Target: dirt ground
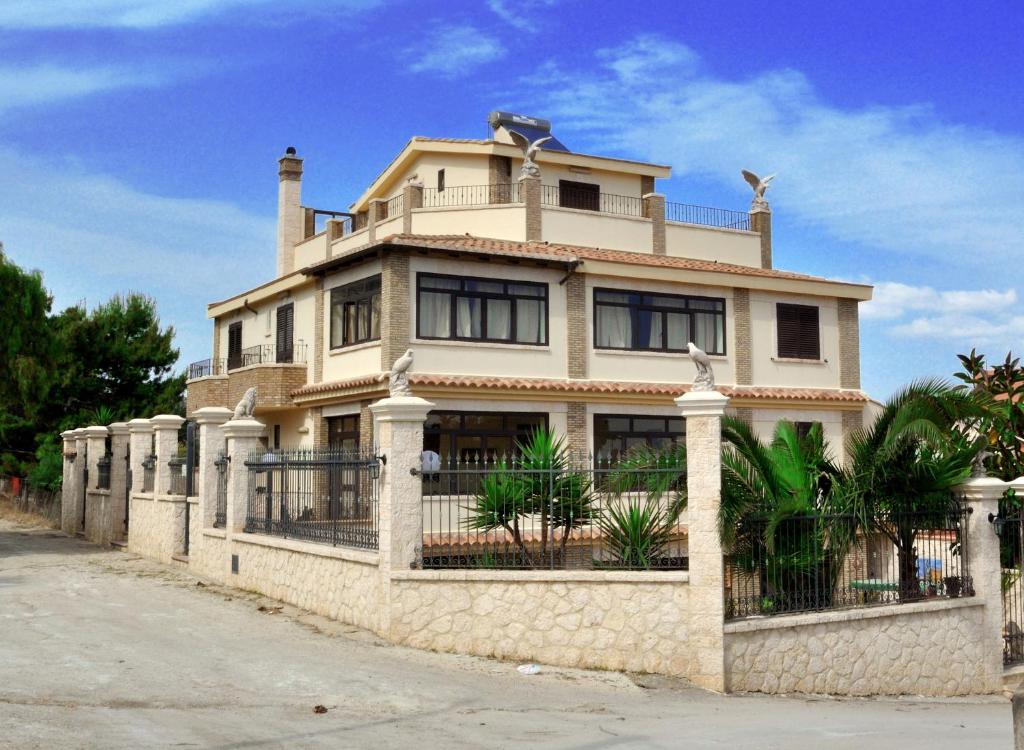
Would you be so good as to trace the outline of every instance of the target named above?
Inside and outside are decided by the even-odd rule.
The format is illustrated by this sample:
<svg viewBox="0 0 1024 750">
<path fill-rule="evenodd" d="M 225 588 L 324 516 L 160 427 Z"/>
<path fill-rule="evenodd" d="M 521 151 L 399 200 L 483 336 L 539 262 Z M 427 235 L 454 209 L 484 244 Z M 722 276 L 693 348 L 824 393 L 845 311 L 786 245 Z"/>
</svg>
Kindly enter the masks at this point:
<svg viewBox="0 0 1024 750">
<path fill-rule="evenodd" d="M 0 518 L 0 748 L 446 748 L 606 748 L 798 748 L 1001 749 L 1012 747 L 1010 708 L 1006 700 L 856 700 L 713 695 L 674 680 L 543 667 L 535 677 L 518 674 L 515 664 L 415 651 L 385 644 L 371 634 L 250 594 L 205 584 L 181 569 L 172 569 L 122 552 L 102 549 L 46 528 L 33 528 Z"/>
</svg>

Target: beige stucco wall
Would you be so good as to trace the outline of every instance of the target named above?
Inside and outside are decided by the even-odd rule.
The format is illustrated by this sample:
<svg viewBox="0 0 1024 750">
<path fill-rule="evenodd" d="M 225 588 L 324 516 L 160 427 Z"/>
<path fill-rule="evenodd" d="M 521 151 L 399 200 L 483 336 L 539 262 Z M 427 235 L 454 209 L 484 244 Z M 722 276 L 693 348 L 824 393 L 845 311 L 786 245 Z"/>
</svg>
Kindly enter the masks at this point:
<svg viewBox="0 0 1024 750">
<path fill-rule="evenodd" d="M 728 690 L 739 692 L 796 693 L 825 693 L 841 695 L 901 695 L 955 696 L 990 692 L 985 679 L 983 600 L 954 599 L 939 601 L 746 621 L 726 625 L 725 658 Z"/>
<path fill-rule="evenodd" d="M 777 422 L 785 420 L 795 422 L 820 422 L 822 426 L 823 436 L 831 452 L 832 458 L 841 463 L 845 460 L 843 445 L 842 411 L 818 409 L 754 409 L 752 413 L 753 418 L 752 425 L 755 433 L 765 442 L 771 441 Z"/>
<path fill-rule="evenodd" d="M 556 164 L 545 160 L 542 151 L 537 160 L 541 168 L 541 181 L 543 185 L 559 186 L 560 180 L 594 184 L 598 184 L 602 193 L 641 198 L 641 177 L 635 174 L 621 173 L 596 169 L 589 169 L 583 172 L 570 169 L 570 165 Z M 517 177 L 519 173 L 519 163 L 513 163 L 513 176 Z"/>
<path fill-rule="evenodd" d="M 330 345 L 330 328 L 331 312 L 330 307 L 331 289 L 381 274 L 381 264 L 379 260 L 373 260 L 353 268 L 328 275 L 324 278 L 324 320 L 322 349 L 324 353 L 323 372 L 323 380 L 328 382 L 347 379 L 381 371 L 381 347 L 379 341 L 331 350 Z M 382 309 L 383 315 L 388 312 Z"/>
<path fill-rule="evenodd" d="M 375 230 L 375 237 L 379 240 L 389 235 L 402 233 L 403 223 L 403 217 L 402 213 L 398 213 L 395 217 L 389 217 L 385 220 L 377 223 Z"/>
<path fill-rule="evenodd" d="M 767 386 L 839 388 L 839 348 L 837 300 L 833 298 L 793 295 L 752 290 L 750 294 L 751 334 L 753 348 L 752 367 L 754 385 Z M 778 360 L 776 309 L 776 304 L 780 302 L 819 306 L 820 349 L 822 360 L 815 362 Z"/>
<path fill-rule="evenodd" d="M 412 211 L 412 230 L 414 234 L 435 235 L 468 233 L 474 236 L 522 241 L 526 239 L 525 231 L 526 221 L 525 207 L 521 204 L 507 204 L 457 207 L 443 207 L 416 209 Z"/>
<path fill-rule="evenodd" d="M 543 205 L 542 210 L 542 237 L 547 242 L 605 248 L 642 253 L 653 253 L 651 223 L 649 219 Z"/>
<path fill-rule="evenodd" d="M 586 274 L 586 313 L 588 352 L 587 374 L 593 380 L 645 381 L 675 383 L 690 383 L 695 375 L 695 367 L 687 354 L 633 351 L 598 350 L 593 348 L 594 334 L 594 317 L 593 300 L 595 287 L 657 293 L 684 294 L 724 298 L 726 306 L 726 355 L 711 357 L 717 384 L 735 384 L 735 343 L 733 317 L 732 289 L 721 287 L 709 287 L 649 281 L 638 282 L 627 279 Z"/>
<path fill-rule="evenodd" d="M 333 242 L 330 247 L 330 257 L 335 257 L 343 255 L 349 251 L 362 246 L 368 243 L 368 228 L 363 228 L 356 232 L 347 235 Z"/>
<path fill-rule="evenodd" d="M 258 345 L 274 347 L 276 340 L 276 312 L 277 308 L 290 302 L 294 304 L 294 344 L 297 350 L 300 344 L 305 344 L 308 369 L 312 373 L 311 363 L 313 355 L 315 296 L 315 288 L 311 283 L 275 300 L 250 305 L 257 311 L 255 315 L 248 310 L 242 309 L 222 317 L 219 328 L 220 344 L 220 356 L 226 358 L 228 354 L 229 326 L 236 321 L 242 321 L 242 349 Z"/>
<path fill-rule="evenodd" d="M 327 237 L 325 232 L 321 232 L 295 244 L 295 269 L 301 269 L 315 263 L 321 262 L 326 259 L 328 246 Z"/>
<path fill-rule="evenodd" d="M 688 573 L 586 573 L 494 571 L 411 571 L 396 573 L 391 583 L 392 611 L 391 638 L 395 642 L 426 649 L 565 666 L 658 673 L 687 677 L 694 656 L 687 637 Z"/>
<path fill-rule="evenodd" d="M 725 263 L 756 267 L 761 266 L 760 247 L 760 235 L 749 232 L 714 228 L 666 221 L 666 237 L 667 255 L 681 257 L 712 260 Z"/>
<path fill-rule="evenodd" d="M 133 494 L 131 501 L 128 547 L 129 551 L 166 563 L 170 563 L 173 555 L 181 554 L 184 547 L 184 523 L 185 503 L 184 498 L 176 497 L 173 501 L 163 497 L 141 494 Z"/>
<path fill-rule="evenodd" d="M 565 315 L 566 311 L 565 287 L 557 284 L 563 274 L 553 270 L 418 257 L 412 257 L 410 263 L 409 306 L 415 356 L 415 370 L 420 372 L 462 374 L 561 378 L 566 376 L 567 348 Z M 548 346 L 539 346 L 439 341 L 416 338 L 416 274 L 420 272 L 425 272 L 513 281 L 544 282 L 548 284 Z"/>
</svg>

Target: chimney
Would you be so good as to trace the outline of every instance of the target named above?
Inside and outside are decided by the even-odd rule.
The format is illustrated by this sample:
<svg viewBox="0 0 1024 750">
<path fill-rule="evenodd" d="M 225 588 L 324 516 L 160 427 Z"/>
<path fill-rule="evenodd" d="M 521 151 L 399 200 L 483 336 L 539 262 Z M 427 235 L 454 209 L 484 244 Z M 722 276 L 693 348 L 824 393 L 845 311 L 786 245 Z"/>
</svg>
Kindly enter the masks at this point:
<svg viewBox="0 0 1024 750">
<path fill-rule="evenodd" d="M 284 156 L 279 159 L 278 225 L 277 232 L 277 276 L 281 277 L 294 271 L 294 245 L 304 238 L 304 215 L 301 205 L 301 193 L 302 159 L 296 156 L 296 148 L 288 147 Z"/>
</svg>

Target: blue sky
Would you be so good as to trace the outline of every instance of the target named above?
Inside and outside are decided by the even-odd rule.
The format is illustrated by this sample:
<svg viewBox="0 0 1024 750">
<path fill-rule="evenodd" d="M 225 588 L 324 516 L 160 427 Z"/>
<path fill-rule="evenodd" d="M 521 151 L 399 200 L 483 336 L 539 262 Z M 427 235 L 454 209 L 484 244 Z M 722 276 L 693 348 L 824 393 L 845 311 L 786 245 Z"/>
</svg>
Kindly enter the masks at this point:
<svg viewBox="0 0 1024 750">
<path fill-rule="evenodd" d="M 432 3 L 407 0 L 176 0 L 6 0 L 0 6 L 0 239 L 15 262 L 42 270 L 58 307 L 84 300 L 93 305 L 122 290 L 142 291 L 156 298 L 163 321 L 176 326 L 183 364 L 210 355 L 205 304 L 263 282 L 273 275 L 277 156 L 291 144 L 305 157 L 304 203 L 327 208 L 345 208 L 412 135 L 483 137 L 487 112 L 497 108 L 549 117 L 558 136 L 574 150 L 670 163 L 675 176 L 660 187 L 670 200 L 743 209 L 750 198 L 739 169 L 780 173 L 771 188 L 777 267 L 876 284 L 876 301 L 862 307 L 863 380 L 868 392 L 881 398 L 912 378 L 952 373 L 956 353 L 975 346 L 994 357 L 1022 348 L 1024 255 L 1024 105 L 1019 74 L 1024 68 L 1024 10 L 1017 2 L 786 3 L 648 2 L 637 4 L 575 0 L 502 0 Z"/>
</svg>

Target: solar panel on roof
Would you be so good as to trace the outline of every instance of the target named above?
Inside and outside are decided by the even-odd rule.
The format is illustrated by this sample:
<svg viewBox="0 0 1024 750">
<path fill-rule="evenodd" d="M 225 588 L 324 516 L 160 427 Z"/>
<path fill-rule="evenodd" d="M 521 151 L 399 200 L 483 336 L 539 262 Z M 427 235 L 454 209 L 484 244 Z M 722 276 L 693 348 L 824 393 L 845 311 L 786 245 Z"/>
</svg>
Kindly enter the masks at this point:
<svg viewBox="0 0 1024 750">
<path fill-rule="evenodd" d="M 518 124 L 513 126 L 505 125 L 507 130 L 517 132 L 527 138 L 531 144 L 541 138 L 550 137 L 552 138 L 541 146 L 542 150 L 570 152 L 570 150 L 548 131 L 525 125 Z"/>
</svg>

